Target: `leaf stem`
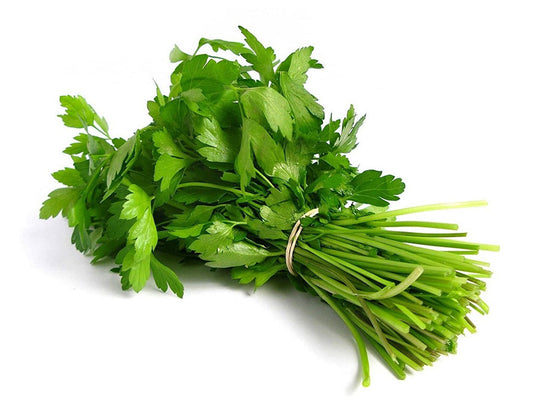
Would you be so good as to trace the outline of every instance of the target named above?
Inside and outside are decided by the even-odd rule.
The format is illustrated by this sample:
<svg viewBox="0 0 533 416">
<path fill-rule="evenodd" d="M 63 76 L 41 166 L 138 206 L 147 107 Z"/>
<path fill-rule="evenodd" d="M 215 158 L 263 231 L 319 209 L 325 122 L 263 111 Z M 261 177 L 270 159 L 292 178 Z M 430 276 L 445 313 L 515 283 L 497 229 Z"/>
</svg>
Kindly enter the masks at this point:
<svg viewBox="0 0 533 416">
<path fill-rule="evenodd" d="M 483 200 L 479 200 L 477 201 L 470 201 L 451 203 L 443 203 L 424 205 L 419 206 L 388 211 L 364 216 L 354 219 L 344 219 L 334 221 L 335 224 L 340 225 L 352 225 L 364 223 L 372 221 L 380 220 L 397 216 L 430 211 L 437 210 L 463 208 L 483 206 L 487 206 L 487 202 Z"/>
<path fill-rule="evenodd" d="M 230 192 L 239 196 L 243 196 L 241 195 L 252 197 L 255 199 L 263 200 L 263 198 L 251 193 L 237 189 L 232 188 L 216 184 L 200 182 L 186 182 L 180 183 L 177 187 L 177 189 L 181 188 L 190 187 L 200 187 L 216 189 L 223 190 Z"/>
</svg>

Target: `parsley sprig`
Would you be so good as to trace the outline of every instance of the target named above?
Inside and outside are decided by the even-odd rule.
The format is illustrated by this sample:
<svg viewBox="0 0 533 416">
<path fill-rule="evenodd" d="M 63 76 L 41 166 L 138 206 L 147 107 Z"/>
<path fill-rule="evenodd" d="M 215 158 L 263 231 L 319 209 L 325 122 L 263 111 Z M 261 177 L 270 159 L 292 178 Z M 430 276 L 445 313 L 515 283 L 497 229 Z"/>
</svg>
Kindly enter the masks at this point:
<svg viewBox="0 0 533 416">
<path fill-rule="evenodd" d="M 170 290 L 182 298 L 183 286 L 174 270 L 163 263 L 162 253 L 200 258 L 211 268 L 231 268 L 233 279 L 260 287 L 274 277 L 289 278 L 296 288 L 317 296 L 337 313 L 351 332 L 360 352 L 364 386 L 370 383 L 367 345 L 374 349 L 400 379 L 405 377 L 407 367 L 416 370 L 455 350 L 458 334 L 476 330 L 468 315 L 472 309 L 485 314 L 489 309 L 479 296 L 486 286 L 484 280 L 491 275 L 486 263 L 470 258 L 481 250 L 497 250 L 496 246 L 464 242 L 456 224 L 396 219 L 404 215 L 439 209 L 484 205 L 479 201 L 455 204 L 440 204 L 388 211 L 389 201 L 397 201 L 405 186 L 401 179 L 377 170 L 359 171 L 346 157 L 357 145 L 357 134 L 365 119 L 350 106 L 344 118 L 325 121 L 325 110 L 305 87 L 309 70 L 323 67 L 312 55 L 313 47 L 300 48 L 279 63 L 272 47 L 265 47 L 251 32 L 240 27 L 246 43 L 202 38 L 192 55 L 174 47 L 169 58 L 176 64 L 166 96 L 158 86 L 155 97 L 146 104 L 153 121 L 127 139 L 111 137 L 107 123 L 81 96 L 63 96 L 59 99 L 66 112 L 61 117 L 65 125 L 79 130 L 72 144 L 63 151 L 72 158 L 73 165 L 52 174 L 64 187 L 52 191 L 39 212 L 44 219 L 62 214 L 73 228 L 72 241 L 78 250 L 93 257 L 93 262 L 112 257 L 123 288 L 140 291 L 151 276 L 162 291 Z M 288 274 L 284 255 L 290 231 L 303 214 L 318 207 L 319 216 L 300 219 L 303 229 L 294 252 L 293 265 L 297 275 Z"/>
</svg>

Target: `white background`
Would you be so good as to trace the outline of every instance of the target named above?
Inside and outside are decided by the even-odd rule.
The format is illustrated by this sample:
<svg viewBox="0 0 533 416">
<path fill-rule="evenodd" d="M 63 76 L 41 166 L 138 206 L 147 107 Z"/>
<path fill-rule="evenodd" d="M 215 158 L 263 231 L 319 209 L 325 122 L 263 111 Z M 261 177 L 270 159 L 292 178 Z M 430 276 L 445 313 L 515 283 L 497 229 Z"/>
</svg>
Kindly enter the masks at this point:
<svg viewBox="0 0 533 416">
<path fill-rule="evenodd" d="M 496 413 L 531 414 L 531 298 L 532 294 L 531 239 L 531 153 L 533 101 L 533 14 L 526 1 L 291 1 L 93 2 L 27 1 L 3 2 L 0 8 L 1 225 L 3 241 L 0 281 L 0 415 L 187 415 L 354 414 L 435 415 Z M 326 305 L 277 281 L 255 292 L 233 283 L 227 274 L 196 266 L 178 270 L 187 290 L 182 300 L 148 287 L 139 294 L 121 291 L 118 279 L 103 266 L 93 266 L 69 244 L 70 233 L 64 220 L 38 221 L 39 205 L 56 185 L 48 174 L 70 163 L 62 151 L 74 134 L 58 120 L 60 94 L 81 94 L 108 120 L 113 135 L 126 137 L 149 121 L 145 104 L 154 94 L 154 80 L 165 88 L 171 69 L 167 56 L 174 43 L 190 53 L 201 36 L 241 41 L 237 25 L 246 26 L 282 58 L 298 47 L 312 45 L 325 70 L 312 71 L 308 86 L 329 112 L 341 117 L 351 102 L 368 117 L 351 160 L 365 168 L 378 168 L 404 178 L 408 189 L 394 208 L 433 202 L 488 199 L 489 207 L 431 214 L 432 219 L 459 222 L 475 241 L 501 244 L 502 252 L 485 254 L 495 272 L 485 297 L 492 309 L 488 317 L 474 316 L 479 332 L 460 338 L 458 354 L 440 359 L 434 366 L 399 382 L 376 357 L 371 357 L 372 387 L 361 388 L 355 347 L 342 323 Z"/>
</svg>

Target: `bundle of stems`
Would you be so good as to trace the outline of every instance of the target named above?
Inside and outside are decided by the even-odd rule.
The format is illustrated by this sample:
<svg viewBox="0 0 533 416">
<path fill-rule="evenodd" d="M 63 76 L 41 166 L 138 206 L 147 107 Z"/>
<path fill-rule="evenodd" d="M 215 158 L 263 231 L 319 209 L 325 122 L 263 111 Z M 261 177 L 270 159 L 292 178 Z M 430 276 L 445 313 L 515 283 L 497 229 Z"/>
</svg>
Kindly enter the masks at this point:
<svg viewBox="0 0 533 416">
<path fill-rule="evenodd" d="M 370 383 L 368 356 L 363 338 L 374 348 L 400 379 L 405 378 L 405 366 L 420 371 L 423 366 L 431 364 L 438 356 L 455 352 L 457 336 L 467 330 L 474 333 L 476 327 L 467 315 L 473 310 L 486 315 L 488 307 L 479 295 L 487 287 L 484 279 L 490 277 L 489 264 L 469 257 L 478 254 L 480 250 L 497 251 L 497 246 L 463 241 L 455 238 L 467 236 L 465 232 L 457 232 L 458 224 L 421 221 L 399 221 L 395 217 L 407 214 L 439 209 L 479 206 L 485 204 L 484 200 L 460 203 L 427 205 L 359 216 L 348 215 L 340 216 L 327 224 L 311 223 L 302 232 L 294 256 L 299 274 L 310 290 L 331 306 L 351 331 L 359 349 L 364 386 Z"/>
</svg>

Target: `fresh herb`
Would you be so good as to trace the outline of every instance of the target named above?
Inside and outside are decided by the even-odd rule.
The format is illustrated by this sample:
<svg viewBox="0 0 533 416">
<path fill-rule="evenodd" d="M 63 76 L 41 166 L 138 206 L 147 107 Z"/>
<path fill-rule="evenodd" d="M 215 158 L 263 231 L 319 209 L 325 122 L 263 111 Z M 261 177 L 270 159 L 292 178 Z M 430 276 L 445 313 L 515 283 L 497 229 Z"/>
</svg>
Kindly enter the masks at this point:
<svg viewBox="0 0 533 416">
<path fill-rule="evenodd" d="M 265 46 L 246 29 L 240 28 L 247 44 L 202 38 L 192 55 L 175 47 L 169 56 L 176 65 L 166 96 L 159 88 L 147 106 L 152 122 L 127 139 L 111 137 L 107 123 L 81 96 L 63 96 L 60 100 L 66 112 L 60 116 L 66 126 L 80 130 L 73 143 L 63 151 L 71 157 L 74 165 L 52 174 L 64 187 L 52 191 L 39 212 L 42 219 L 63 215 L 73 229 L 72 240 L 78 250 L 92 256 L 95 262 L 105 258 L 114 258 L 123 289 L 141 290 L 151 276 L 159 288 L 183 296 L 183 286 L 175 272 L 162 262 L 162 253 L 199 257 L 211 268 L 231 268 L 233 279 L 260 287 L 274 277 L 289 278 L 296 288 L 320 297 L 345 321 L 359 348 L 364 385 L 369 385 L 368 345 L 377 352 L 400 379 L 405 377 L 407 367 L 418 370 L 442 355 L 455 351 L 458 334 L 476 329 L 467 314 L 473 309 L 483 314 L 489 310 L 480 297 L 490 273 L 486 263 L 470 258 L 481 250 L 497 250 L 495 246 L 464 242 L 456 224 L 396 220 L 403 215 L 430 210 L 483 205 L 483 202 L 432 205 L 388 211 L 389 202 L 398 200 L 405 187 L 401 179 L 377 170 L 360 171 L 344 156 L 357 146 L 357 134 L 366 116 L 358 116 L 351 106 L 344 118 L 325 121 L 325 110 L 305 87 L 309 70 L 323 67 L 312 55 L 313 47 L 300 48 L 279 63 L 272 48 Z M 293 258 L 284 258 L 290 233 L 301 218 L 302 233 L 295 241 Z M 319 214 L 311 218 L 304 215 L 317 207 Z M 295 273 L 289 275 L 286 263 L 292 261 Z M 212 56 L 220 51 L 231 58 Z M 214 52 L 199 53 L 209 46 Z"/>
</svg>

